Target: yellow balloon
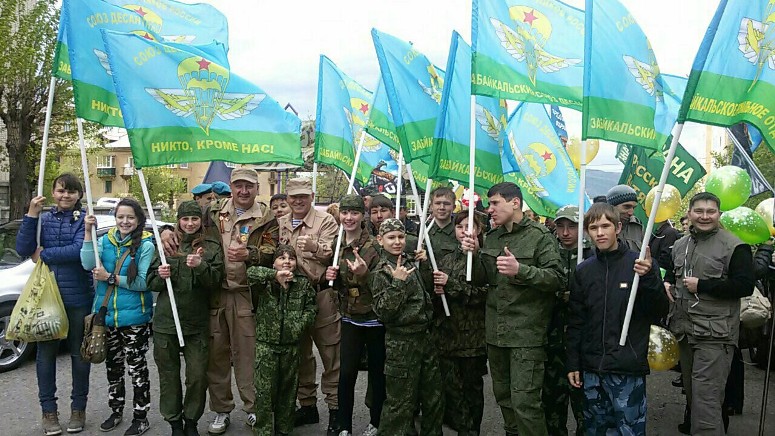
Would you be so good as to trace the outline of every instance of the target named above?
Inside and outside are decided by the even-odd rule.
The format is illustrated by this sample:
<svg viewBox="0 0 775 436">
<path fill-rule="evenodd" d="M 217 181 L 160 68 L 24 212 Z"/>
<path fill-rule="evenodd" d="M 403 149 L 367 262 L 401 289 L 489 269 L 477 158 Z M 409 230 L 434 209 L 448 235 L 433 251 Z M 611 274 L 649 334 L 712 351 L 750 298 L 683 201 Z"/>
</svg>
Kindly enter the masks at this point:
<svg viewBox="0 0 775 436">
<path fill-rule="evenodd" d="M 764 199 L 755 209 L 755 212 L 762 216 L 767 224 L 770 232 L 771 236 L 775 236 L 775 225 L 773 225 L 773 207 L 775 203 L 775 198 Z"/>
<path fill-rule="evenodd" d="M 573 164 L 576 169 L 580 168 L 581 142 L 578 138 L 574 137 L 569 139 L 566 145 L 566 149 Z M 595 139 L 586 140 L 586 149 L 585 164 L 589 164 L 596 156 L 599 150 L 599 140 Z"/>
<path fill-rule="evenodd" d="M 655 222 L 663 222 L 673 217 L 680 210 L 681 204 L 681 195 L 677 188 L 669 184 L 665 184 L 655 219 Z M 652 207 L 656 193 L 656 186 L 650 190 L 645 200 L 645 210 L 647 215 L 651 214 Z"/>
<path fill-rule="evenodd" d="M 679 349 L 678 342 L 673 334 L 666 329 L 655 325 L 651 325 L 650 329 L 648 353 L 648 359 L 649 367 L 655 371 L 663 371 L 672 369 L 679 362 Z"/>
</svg>

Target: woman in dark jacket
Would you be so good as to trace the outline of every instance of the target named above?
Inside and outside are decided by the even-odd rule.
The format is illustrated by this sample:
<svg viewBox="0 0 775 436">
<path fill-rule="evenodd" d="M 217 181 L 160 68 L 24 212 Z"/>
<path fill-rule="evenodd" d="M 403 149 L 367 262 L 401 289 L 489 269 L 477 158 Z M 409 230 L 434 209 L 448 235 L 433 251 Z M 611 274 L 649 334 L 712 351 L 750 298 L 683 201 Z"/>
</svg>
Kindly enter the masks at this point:
<svg viewBox="0 0 775 436">
<path fill-rule="evenodd" d="M 23 256 L 31 256 L 35 262 L 40 258 L 53 272 L 67 313 L 69 326 L 67 341 L 71 357 L 72 374 L 71 415 L 66 431 L 73 433 L 83 431 L 89 384 L 90 364 L 81 359 L 79 350 L 83 337 L 83 320 L 90 312 L 93 295 L 89 273 L 81 267 L 80 252 L 84 237 L 84 214 L 80 207 L 83 190 L 81 183 L 74 175 L 65 173 L 56 178 L 53 183 L 53 197 L 54 207 L 42 213 L 46 197 L 38 196 L 31 200 L 28 212 L 23 219 L 16 243 L 17 252 Z M 45 435 L 61 434 L 62 430 L 58 420 L 56 388 L 56 360 L 59 348 L 59 340 L 37 342 L 36 370 L 40 402 L 43 414 L 42 423 Z M 41 224 L 40 246 L 37 242 L 36 233 L 39 220 Z"/>
</svg>

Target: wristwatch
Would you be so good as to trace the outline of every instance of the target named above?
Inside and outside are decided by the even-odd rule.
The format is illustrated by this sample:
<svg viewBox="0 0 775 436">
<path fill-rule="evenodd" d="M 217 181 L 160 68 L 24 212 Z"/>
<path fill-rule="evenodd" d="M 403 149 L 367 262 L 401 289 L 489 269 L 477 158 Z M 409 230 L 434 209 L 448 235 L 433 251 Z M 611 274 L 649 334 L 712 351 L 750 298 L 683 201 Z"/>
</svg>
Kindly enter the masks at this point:
<svg viewBox="0 0 775 436">
<path fill-rule="evenodd" d="M 107 281 L 108 285 L 112 285 L 110 286 L 116 285 L 117 280 L 116 279 L 116 275 L 113 273 L 111 273 L 108 278 Z"/>
</svg>

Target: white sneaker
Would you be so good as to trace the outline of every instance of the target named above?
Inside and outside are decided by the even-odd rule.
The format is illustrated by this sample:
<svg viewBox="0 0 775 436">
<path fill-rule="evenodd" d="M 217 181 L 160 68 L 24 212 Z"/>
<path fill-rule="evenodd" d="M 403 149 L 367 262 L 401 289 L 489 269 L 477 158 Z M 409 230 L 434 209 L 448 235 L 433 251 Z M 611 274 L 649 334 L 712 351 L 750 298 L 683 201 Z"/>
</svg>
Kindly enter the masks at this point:
<svg viewBox="0 0 775 436">
<path fill-rule="evenodd" d="M 230 423 L 229 413 L 217 413 L 213 421 L 208 428 L 208 433 L 217 435 L 225 433 Z"/>
<path fill-rule="evenodd" d="M 376 436 L 378 433 L 378 429 L 370 423 L 365 430 L 363 434 L 363 436 Z"/>
<path fill-rule="evenodd" d="M 256 422 L 257 422 L 256 415 L 255 413 L 247 413 L 247 415 L 246 424 L 251 427 L 255 426 Z"/>
<path fill-rule="evenodd" d="M 350 432 L 346 430 L 342 430 L 339 434 L 338 436 L 351 436 L 351 434 Z"/>
</svg>

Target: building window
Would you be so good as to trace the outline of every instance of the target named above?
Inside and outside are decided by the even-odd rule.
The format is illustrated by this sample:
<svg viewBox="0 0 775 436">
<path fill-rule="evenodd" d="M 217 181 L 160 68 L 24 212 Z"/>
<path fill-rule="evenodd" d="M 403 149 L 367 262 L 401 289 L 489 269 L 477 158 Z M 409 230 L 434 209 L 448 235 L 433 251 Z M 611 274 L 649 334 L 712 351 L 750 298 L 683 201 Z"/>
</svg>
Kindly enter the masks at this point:
<svg viewBox="0 0 775 436">
<path fill-rule="evenodd" d="M 177 164 L 170 164 L 165 167 L 172 169 L 173 169 L 177 168 Z"/>
<path fill-rule="evenodd" d="M 102 156 L 98 156 L 97 161 L 97 165 L 96 163 L 97 168 L 115 168 L 115 162 L 116 156 L 114 155 L 100 155 Z"/>
<path fill-rule="evenodd" d="M 108 194 L 112 193 L 112 180 L 105 180 L 104 183 L 104 193 Z"/>
<path fill-rule="evenodd" d="M 275 189 L 276 185 L 275 184 L 271 184 L 269 185 L 270 191 L 270 197 L 275 195 L 276 194 Z"/>
<path fill-rule="evenodd" d="M 127 161 L 129 166 L 133 168 L 134 166 L 134 160 L 133 156 L 129 156 Z"/>
<path fill-rule="evenodd" d="M 188 178 L 182 178 L 181 180 L 183 185 L 188 192 Z"/>
<path fill-rule="evenodd" d="M 180 163 L 179 166 L 180 169 L 188 169 L 188 163 Z"/>
</svg>

